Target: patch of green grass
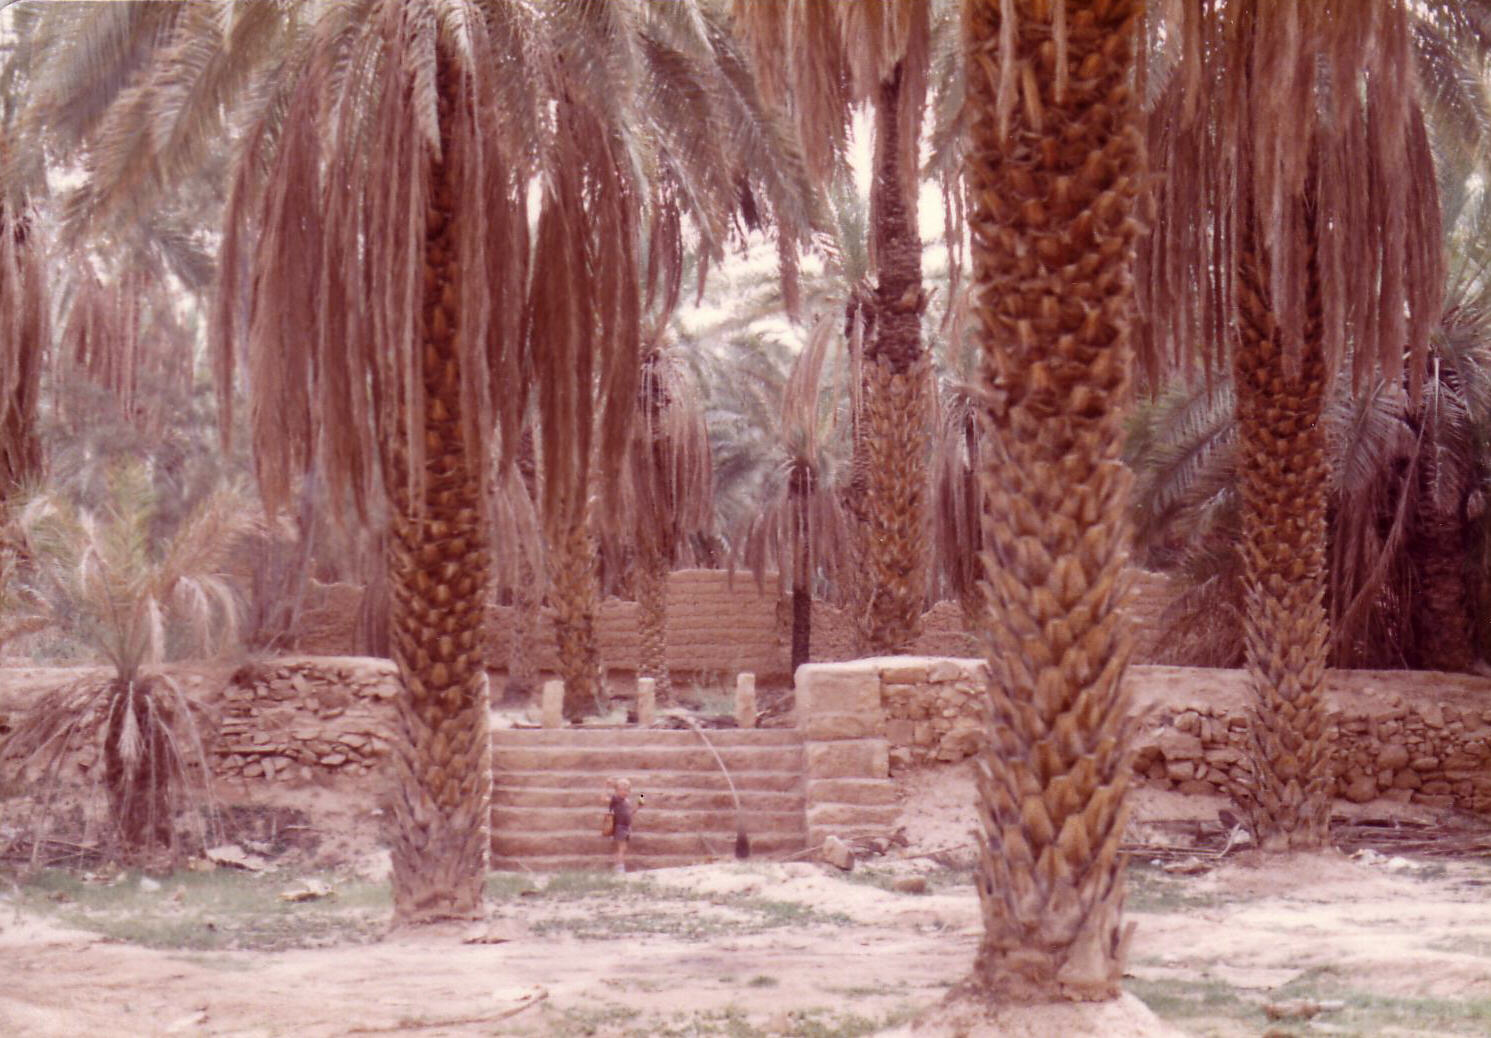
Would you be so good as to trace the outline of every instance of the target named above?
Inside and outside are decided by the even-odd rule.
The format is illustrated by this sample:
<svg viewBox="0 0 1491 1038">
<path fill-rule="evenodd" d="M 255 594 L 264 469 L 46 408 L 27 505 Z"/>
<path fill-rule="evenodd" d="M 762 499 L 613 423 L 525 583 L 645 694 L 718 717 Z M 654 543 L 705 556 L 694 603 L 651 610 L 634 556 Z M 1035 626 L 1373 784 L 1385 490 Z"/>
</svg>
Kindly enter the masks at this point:
<svg viewBox="0 0 1491 1038">
<path fill-rule="evenodd" d="M 1212 908 L 1228 903 L 1228 899 L 1214 893 L 1195 890 L 1194 878 L 1166 873 L 1160 868 L 1136 861 L 1131 861 L 1126 871 L 1127 907 L 1137 911 L 1161 913 L 1183 913 Z"/>
<path fill-rule="evenodd" d="M 521 896 L 533 906 L 548 904 L 558 909 L 532 925 L 536 934 L 564 933 L 583 939 L 617 939 L 639 935 L 669 936 L 685 940 L 701 940 L 723 934 L 757 933 L 787 926 L 841 926 L 853 923 L 844 913 L 824 913 L 802 903 L 743 894 L 711 894 L 660 885 L 649 877 L 624 878 L 601 872 L 562 872 L 539 882 L 524 880 L 517 884 L 504 876 L 495 887 L 489 881 L 488 892 Z"/>
<path fill-rule="evenodd" d="M 944 892 L 972 887 L 974 882 L 973 868 L 957 868 L 941 867 L 918 874 L 926 880 L 928 893 Z M 870 886 L 893 892 L 895 880 L 907 874 L 883 867 L 871 865 L 858 867 L 851 872 L 843 874 L 842 878 L 849 882 Z"/>
<path fill-rule="evenodd" d="M 1179 1026 L 1202 1029 L 1199 1034 L 1211 1034 L 1204 1028 L 1232 1021 L 1252 1029 L 1268 1027 L 1264 1005 L 1307 1001 L 1343 1003 L 1340 1009 L 1320 1013 L 1311 1025 L 1300 1025 L 1301 1029 L 1324 1028 L 1334 1035 L 1370 1038 L 1386 1033 L 1449 1035 L 1483 1035 L 1491 1033 L 1491 999 L 1453 999 L 1401 997 L 1376 994 L 1352 987 L 1350 974 L 1329 966 L 1313 969 L 1268 993 L 1236 988 L 1214 979 L 1125 980 L 1125 989 L 1145 1002 L 1160 1017 Z"/>
<path fill-rule="evenodd" d="M 88 882 L 65 870 L 46 869 L 21 882 L 21 906 L 70 926 L 96 933 L 110 940 L 160 949 L 200 951 L 251 950 L 267 951 L 376 941 L 384 932 L 391 905 L 388 885 L 346 881 L 328 874 L 311 876 L 332 886 L 333 897 L 291 904 L 278 895 L 295 881 L 287 877 L 220 869 L 209 873 L 181 872 L 155 881 L 159 889 L 143 889 L 138 874 L 126 873 L 113 883 Z"/>
</svg>

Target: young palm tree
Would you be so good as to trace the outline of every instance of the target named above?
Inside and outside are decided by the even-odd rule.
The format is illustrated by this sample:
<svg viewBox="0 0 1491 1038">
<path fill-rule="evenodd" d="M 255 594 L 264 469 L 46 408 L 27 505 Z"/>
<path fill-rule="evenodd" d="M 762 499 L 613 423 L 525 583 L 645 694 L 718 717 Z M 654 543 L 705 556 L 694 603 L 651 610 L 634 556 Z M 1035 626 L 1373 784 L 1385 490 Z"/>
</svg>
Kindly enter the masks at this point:
<svg viewBox="0 0 1491 1038">
<path fill-rule="evenodd" d="M 1329 478 L 1322 419 L 1329 383 L 1348 357 L 1357 383 L 1380 371 L 1394 380 L 1405 350 L 1420 357 L 1440 308 L 1439 204 L 1411 46 L 1411 6 L 1396 0 L 1357 8 L 1242 1 L 1225 5 L 1184 4 L 1163 36 L 1178 43 L 1171 79 L 1151 117 L 1152 148 L 1166 174 L 1158 194 L 1158 222 L 1145 248 L 1146 357 L 1173 356 L 1207 343 L 1208 358 L 1229 357 L 1237 398 L 1246 664 L 1256 703 L 1250 734 L 1254 780 L 1240 802 L 1261 847 L 1309 849 L 1327 844 L 1332 757 L 1321 692 L 1330 634 L 1326 607 L 1326 488 Z M 1410 395 L 1419 394 L 1422 365 L 1408 367 Z"/>
<path fill-rule="evenodd" d="M 966 6 L 968 93 L 965 188 L 970 204 L 974 334 L 981 347 L 985 563 L 989 603 L 985 631 L 990 672 L 990 747 L 978 757 L 979 812 L 983 830 L 977 880 L 985 927 L 969 988 L 987 997 L 1017 1001 L 1109 998 L 1118 992 L 1124 943 L 1121 842 L 1129 778 L 1127 705 L 1119 687 L 1132 643 L 1121 616 L 1127 556 L 1125 502 L 1130 480 L 1119 459 L 1121 409 L 1128 395 L 1133 312 L 1134 200 L 1144 169 L 1132 75 L 1142 3 L 1132 0 L 1087 4 L 978 0 Z"/>
<path fill-rule="evenodd" d="M 812 602 L 816 585 L 843 586 L 848 562 L 848 526 L 841 499 L 834 486 L 834 468 L 843 462 L 836 449 L 843 447 L 841 431 L 845 423 L 841 386 L 823 379 L 833 338 L 831 323 L 824 319 L 815 327 L 793 364 L 781 392 L 779 417 L 772 429 L 775 438 L 769 450 L 773 466 L 743 535 L 738 538 L 740 556 L 759 581 L 768 569 L 775 569 L 779 579 L 791 592 L 791 671 L 811 659 Z"/>
<path fill-rule="evenodd" d="M 47 755 L 53 765 L 68 742 L 96 729 L 101 737 L 109 817 L 124 853 L 132 858 L 175 845 L 175 806 L 182 791 L 209 773 L 196 721 L 199 710 L 170 679 L 144 669 L 164 660 L 173 640 L 209 647 L 233 636 L 238 618 L 237 597 L 222 573 L 235 536 L 244 529 L 240 502 L 223 492 L 208 499 L 162 541 L 151 535 L 158 501 L 146 466 L 135 464 L 112 471 L 105 506 L 99 514 L 81 510 L 61 495 L 42 495 L 29 503 L 18 521 L 40 598 L 57 624 L 104 657 L 114 671 L 109 681 L 66 686 L 36 703 L 6 743 L 5 756 L 21 766 Z"/>
<path fill-rule="evenodd" d="M 921 273 L 922 245 L 917 219 L 918 159 L 936 5 L 920 0 L 849 4 L 767 4 L 736 0 L 735 17 L 754 48 L 765 87 L 793 103 L 808 153 L 810 168 L 825 181 L 842 175 L 843 150 L 854 105 L 868 101 L 874 109 L 875 138 L 870 200 L 874 288 L 850 306 L 863 348 L 855 432 L 854 535 L 863 572 L 857 575 L 855 613 L 864 650 L 874 654 L 906 652 L 915 639 L 926 599 L 928 510 L 927 437 L 931 427 L 931 364 L 921 341 L 921 320 L 926 302 Z"/>
</svg>

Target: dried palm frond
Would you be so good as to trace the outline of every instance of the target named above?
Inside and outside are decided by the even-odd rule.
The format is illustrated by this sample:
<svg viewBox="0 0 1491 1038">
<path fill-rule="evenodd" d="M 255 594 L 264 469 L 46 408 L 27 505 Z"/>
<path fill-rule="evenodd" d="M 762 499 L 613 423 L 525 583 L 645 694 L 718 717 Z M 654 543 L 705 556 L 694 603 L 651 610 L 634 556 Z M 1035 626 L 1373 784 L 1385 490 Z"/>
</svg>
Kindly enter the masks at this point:
<svg viewBox="0 0 1491 1038">
<path fill-rule="evenodd" d="M 163 544 L 156 544 L 150 530 L 155 511 L 155 493 L 144 467 L 136 465 L 116 470 L 111 480 L 109 500 L 101 513 L 84 512 L 65 499 L 42 494 L 28 503 L 18 520 L 28 554 L 37 567 L 37 588 L 57 620 L 105 658 L 122 681 L 132 681 L 142 666 L 167 658 L 167 620 L 183 622 L 176 636 L 206 650 L 234 636 L 239 615 L 235 591 L 223 573 L 234 538 L 244 525 L 242 505 L 229 494 L 218 494 L 199 507 Z"/>
<path fill-rule="evenodd" d="M 211 785 L 212 774 L 204 736 L 211 722 L 204 706 L 186 694 L 177 682 L 163 674 L 141 674 L 132 679 L 86 677 L 40 694 L 18 717 L 14 728 L 0 745 L 0 778 L 30 797 L 32 812 L 29 826 L 32 845 L 31 866 L 37 867 L 48 831 L 58 824 L 51 814 L 57 797 L 71 778 L 63 769 L 81 753 L 91 753 L 96 763 L 90 770 L 90 790 L 103 804 L 88 825 L 103 832 L 102 849 L 136 861 L 158 851 L 178 851 L 178 819 L 186 821 L 197 853 L 222 839 L 222 827 Z"/>
<path fill-rule="evenodd" d="M 1415 5 L 1399 0 L 1364 5 L 1276 4 L 1254 0 L 1224 3 L 1187 0 L 1157 9 L 1150 39 L 1165 42 L 1150 70 L 1164 76 L 1151 109 L 1149 137 L 1153 164 L 1167 175 L 1154 182 L 1155 224 L 1140 253 L 1140 303 L 1146 318 L 1139 356 L 1153 371 L 1168 357 L 1192 358 L 1198 346 L 1208 367 L 1232 345 L 1233 272 L 1244 236 L 1253 233 L 1267 258 L 1264 278 L 1290 366 L 1297 364 L 1306 316 L 1306 261 L 1319 247 L 1326 370 L 1348 363 L 1358 385 L 1376 370 L 1391 379 L 1401 370 L 1404 344 L 1419 357 L 1438 313 L 1444 284 L 1440 248 L 1440 206 L 1418 65 L 1412 48 Z M 1293 215 L 1309 193 L 1319 228 L 1330 228 L 1310 242 Z M 1416 394 L 1421 365 L 1408 365 L 1410 390 Z"/>
</svg>

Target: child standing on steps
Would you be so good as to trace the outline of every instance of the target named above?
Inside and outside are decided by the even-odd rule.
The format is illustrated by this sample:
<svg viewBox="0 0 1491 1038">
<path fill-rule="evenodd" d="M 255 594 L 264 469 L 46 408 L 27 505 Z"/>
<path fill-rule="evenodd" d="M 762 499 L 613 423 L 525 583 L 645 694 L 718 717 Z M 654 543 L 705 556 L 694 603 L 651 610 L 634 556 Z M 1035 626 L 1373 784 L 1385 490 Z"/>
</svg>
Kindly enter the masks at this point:
<svg viewBox="0 0 1491 1038">
<path fill-rule="evenodd" d="M 614 818 L 614 828 L 611 835 L 615 848 L 614 872 L 626 873 L 626 858 L 633 816 L 645 799 L 645 794 L 639 794 L 638 804 L 634 805 L 630 799 L 631 783 L 627 778 L 613 778 L 609 784 L 611 793 L 608 810 Z"/>
</svg>

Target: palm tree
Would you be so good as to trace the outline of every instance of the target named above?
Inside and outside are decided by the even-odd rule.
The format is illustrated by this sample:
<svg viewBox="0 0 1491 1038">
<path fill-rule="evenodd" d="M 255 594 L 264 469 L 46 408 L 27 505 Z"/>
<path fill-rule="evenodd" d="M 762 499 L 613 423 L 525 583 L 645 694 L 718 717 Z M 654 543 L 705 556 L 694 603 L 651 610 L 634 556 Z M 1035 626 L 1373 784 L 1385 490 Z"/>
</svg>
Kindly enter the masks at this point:
<svg viewBox="0 0 1491 1038">
<path fill-rule="evenodd" d="M 812 603 L 816 586 L 844 586 L 847 564 L 848 526 L 841 498 L 834 485 L 835 468 L 843 463 L 835 451 L 844 444 L 840 430 L 846 422 L 840 385 L 823 379 L 833 339 L 831 322 L 821 319 L 794 360 L 781 392 L 779 418 L 772 426 L 771 465 L 744 533 L 737 537 L 739 555 L 759 580 L 771 568 L 791 592 L 791 667 L 793 671 L 811 659 Z"/>
<path fill-rule="evenodd" d="M 666 578 L 691 538 L 709 531 L 712 500 L 712 474 L 708 438 L 700 402 L 676 355 L 654 344 L 644 355 L 638 411 L 640 418 L 633 431 L 624 495 L 632 499 L 620 512 L 625 518 L 624 539 L 629 540 L 634 558 L 640 643 L 638 675 L 654 678 L 660 699 L 672 695 L 667 662 Z"/>
<path fill-rule="evenodd" d="M 45 256 L 36 224 L 22 201 L 0 192 L 0 402 L 0 502 L 2 506 L 40 476 L 41 452 L 37 429 L 37 410 L 41 392 L 41 378 L 50 338 L 49 305 Z M 7 159 L 5 129 L 0 125 L 0 169 L 4 168 Z"/>
<path fill-rule="evenodd" d="M 918 159 L 937 6 L 922 0 L 853 4 L 766 4 L 735 0 L 735 16 L 754 48 L 765 87 L 792 101 L 814 174 L 826 181 L 842 176 L 843 148 L 854 105 L 868 101 L 874 109 L 875 131 L 870 218 L 876 279 L 872 292 L 849 300 L 851 340 L 864 342 L 855 431 L 856 459 L 851 504 L 857 520 L 854 534 L 863 571 L 854 582 L 862 600 L 853 607 L 865 651 L 877 654 L 908 651 L 919 629 L 927 585 L 927 435 L 930 429 L 931 364 L 921 341 L 921 321 L 926 302 L 921 273 L 922 247 L 917 219 Z"/>
<path fill-rule="evenodd" d="M 1144 168 L 1136 99 L 1130 81 L 1143 5 L 1135 0 L 1088 4 L 979 0 L 965 7 L 968 93 L 965 189 L 970 206 L 974 334 L 981 347 L 985 563 L 989 605 L 984 627 L 990 671 L 990 747 L 978 757 L 978 797 L 982 832 L 977 881 L 985 929 L 969 987 L 987 997 L 1019 1001 L 1108 998 L 1117 994 L 1126 934 L 1121 921 L 1124 887 L 1119 845 L 1125 820 L 1130 720 L 1120 686 L 1132 642 L 1121 615 L 1127 554 L 1125 504 L 1130 478 L 1119 461 L 1121 409 L 1128 395 L 1133 311 L 1134 202 Z"/>
<path fill-rule="evenodd" d="M 29 502 L 19 519 L 26 556 L 31 562 L 38 592 L 54 622 L 104 657 L 114 672 L 109 681 L 67 685 L 35 703 L 8 741 L 4 752 L 13 763 L 48 755 L 54 767 L 62 747 L 96 727 L 101 735 L 110 820 L 126 855 L 135 857 L 175 845 L 174 810 L 180 792 L 210 774 L 196 719 L 201 710 L 167 677 L 145 669 L 164 660 L 172 642 L 209 647 L 233 636 L 239 615 L 235 592 L 222 573 L 235 536 L 245 528 L 240 501 L 228 493 L 213 494 L 162 539 L 151 534 L 160 505 L 147 465 L 133 464 L 112 470 L 104 506 L 97 514 L 80 508 L 64 495 L 42 495 Z"/>
<path fill-rule="evenodd" d="M 1239 803 L 1261 847 L 1307 849 L 1328 843 L 1331 752 L 1321 690 L 1330 638 L 1326 605 L 1326 488 L 1329 478 L 1322 419 L 1330 380 L 1349 356 L 1355 382 L 1380 372 L 1395 380 L 1405 348 L 1419 359 L 1440 309 L 1439 202 L 1411 46 L 1411 5 L 1395 1 L 1358 8 L 1311 5 L 1295 8 L 1248 0 L 1223 6 L 1185 5 L 1165 36 L 1179 43 L 1174 69 L 1151 118 L 1151 149 L 1166 174 L 1158 194 L 1159 220 L 1147 243 L 1142 283 L 1147 325 L 1145 357 L 1176 356 L 1205 343 L 1209 364 L 1228 357 L 1237 394 L 1241 556 L 1245 576 L 1244 645 L 1255 705 L 1250 734 L 1254 782 Z M 1417 359 L 1408 366 L 1409 394 L 1417 398 L 1423 368 Z"/>
</svg>

